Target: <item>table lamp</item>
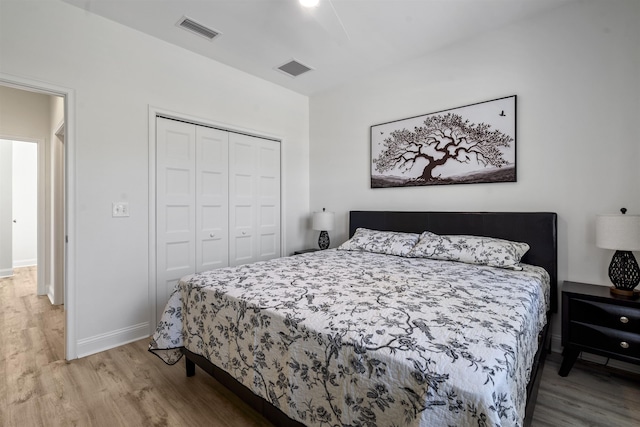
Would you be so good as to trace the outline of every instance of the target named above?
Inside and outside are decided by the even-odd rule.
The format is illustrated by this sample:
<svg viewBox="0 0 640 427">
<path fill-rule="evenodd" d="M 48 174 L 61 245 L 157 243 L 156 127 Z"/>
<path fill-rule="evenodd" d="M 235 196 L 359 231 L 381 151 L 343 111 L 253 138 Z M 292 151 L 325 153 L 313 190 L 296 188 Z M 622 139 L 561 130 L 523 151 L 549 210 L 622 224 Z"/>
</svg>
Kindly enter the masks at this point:
<svg viewBox="0 0 640 427">
<path fill-rule="evenodd" d="M 328 231 L 332 230 L 334 226 L 334 212 L 327 212 L 324 207 L 322 212 L 315 212 L 313 215 L 312 224 L 312 228 L 315 230 L 320 231 L 318 242 L 319 247 L 323 250 L 328 248 L 330 244 L 330 240 L 329 238 Z"/>
<path fill-rule="evenodd" d="M 640 269 L 632 251 L 640 251 L 640 215 L 626 215 L 627 208 L 621 208 L 622 214 L 614 214 L 598 215 L 596 219 L 596 244 L 599 248 L 615 250 L 608 272 L 610 280 L 614 285 L 611 289 L 612 294 L 620 296 L 633 298 L 637 297 L 640 293 L 634 289 L 640 281 Z"/>
</svg>

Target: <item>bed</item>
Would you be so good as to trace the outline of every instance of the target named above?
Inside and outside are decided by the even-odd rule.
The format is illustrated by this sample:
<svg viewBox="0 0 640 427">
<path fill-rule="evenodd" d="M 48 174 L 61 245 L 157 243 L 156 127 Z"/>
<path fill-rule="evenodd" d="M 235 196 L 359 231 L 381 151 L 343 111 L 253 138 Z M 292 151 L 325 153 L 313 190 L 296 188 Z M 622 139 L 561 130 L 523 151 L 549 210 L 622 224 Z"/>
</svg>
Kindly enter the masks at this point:
<svg viewBox="0 0 640 427">
<path fill-rule="evenodd" d="M 337 426 L 529 425 L 549 339 L 549 315 L 557 309 L 557 270 L 556 213 L 399 212 L 351 211 L 349 218 L 349 241 L 337 248 L 184 277 L 173 292 L 149 348 L 170 365 L 186 356 L 187 375 L 194 375 L 196 363 L 277 425 Z M 492 250 L 490 262 L 458 262 L 439 255 L 444 242 L 481 258 L 488 252 L 479 250 L 473 237 L 461 240 L 460 235 L 490 237 L 529 246 L 518 264 L 502 265 L 511 255 L 510 250 Z M 383 249 L 389 247 L 387 237 L 393 235 L 393 251 Z"/>
</svg>

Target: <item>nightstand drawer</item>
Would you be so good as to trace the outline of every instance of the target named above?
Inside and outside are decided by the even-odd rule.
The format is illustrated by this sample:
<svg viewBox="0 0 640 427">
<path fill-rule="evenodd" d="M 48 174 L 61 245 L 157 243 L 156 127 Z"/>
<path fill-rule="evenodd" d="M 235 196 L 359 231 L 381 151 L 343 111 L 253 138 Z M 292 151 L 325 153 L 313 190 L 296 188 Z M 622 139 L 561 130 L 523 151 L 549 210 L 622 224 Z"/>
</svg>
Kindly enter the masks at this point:
<svg viewBox="0 0 640 427">
<path fill-rule="evenodd" d="M 569 327 L 569 331 L 568 342 L 573 345 L 577 345 L 611 353 L 616 355 L 630 357 L 640 359 L 640 334 L 627 332 L 586 323 L 578 322 L 571 320 Z"/>
<path fill-rule="evenodd" d="M 581 299 L 577 298 L 570 299 L 569 306 L 571 320 L 581 322 L 602 326 L 619 330 L 640 333 L 640 309 Z"/>
</svg>

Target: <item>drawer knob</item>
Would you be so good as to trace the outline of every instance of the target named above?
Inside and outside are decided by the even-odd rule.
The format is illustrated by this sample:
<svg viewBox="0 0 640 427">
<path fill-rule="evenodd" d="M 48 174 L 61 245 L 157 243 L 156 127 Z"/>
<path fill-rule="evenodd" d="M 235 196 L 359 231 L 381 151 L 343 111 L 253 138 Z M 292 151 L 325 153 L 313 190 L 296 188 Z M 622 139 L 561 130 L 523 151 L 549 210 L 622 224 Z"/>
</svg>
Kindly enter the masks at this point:
<svg viewBox="0 0 640 427">
<path fill-rule="evenodd" d="M 630 321 L 629 320 L 628 317 L 624 316 L 621 316 L 623 317 L 619 317 L 621 318 L 619 319 L 621 323 L 626 324 Z"/>
<path fill-rule="evenodd" d="M 624 349 L 628 349 L 629 348 L 629 344 L 627 342 L 623 341 L 621 342 L 620 343 L 620 347 Z"/>
</svg>

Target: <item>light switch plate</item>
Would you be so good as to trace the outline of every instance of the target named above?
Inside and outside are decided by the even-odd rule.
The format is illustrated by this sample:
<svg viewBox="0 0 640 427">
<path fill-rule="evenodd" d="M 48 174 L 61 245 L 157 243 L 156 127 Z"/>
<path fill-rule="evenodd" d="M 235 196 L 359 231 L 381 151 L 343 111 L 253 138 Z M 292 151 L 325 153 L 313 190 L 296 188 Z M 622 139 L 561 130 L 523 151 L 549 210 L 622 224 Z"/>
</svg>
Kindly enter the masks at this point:
<svg viewBox="0 0 640 427">
<path fill-rule="evenodd" d="M 129 206 L 128 202 L 116 202 L 112 203 L 112 217 L 129 217 Z"/>
</svg>

